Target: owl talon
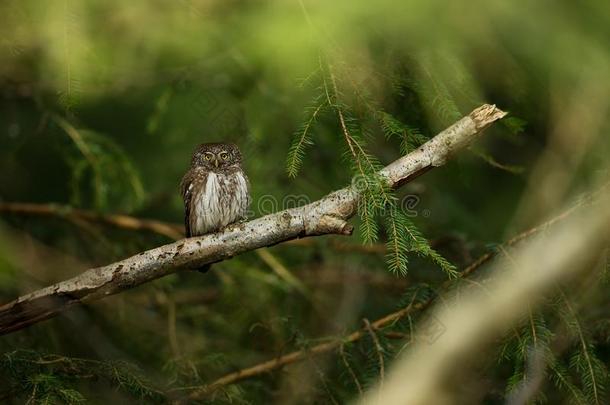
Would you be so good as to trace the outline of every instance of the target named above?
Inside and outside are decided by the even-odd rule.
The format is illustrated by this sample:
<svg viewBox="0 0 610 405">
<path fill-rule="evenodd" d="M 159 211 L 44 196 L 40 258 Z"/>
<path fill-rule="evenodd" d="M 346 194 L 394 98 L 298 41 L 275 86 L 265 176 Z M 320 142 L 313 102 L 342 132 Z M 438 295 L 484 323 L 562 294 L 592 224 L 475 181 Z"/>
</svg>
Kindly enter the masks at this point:
<svg viewBox="0 0 610 405">
<path fill-rule="evenodd" d="M 194 270 L 198 271 L 196 272 L 204 273 L 204 274 L 208 272 L 210 270 L 211 266 L 211 264 L 207 264 L 203 266 Z"/>
</svg>

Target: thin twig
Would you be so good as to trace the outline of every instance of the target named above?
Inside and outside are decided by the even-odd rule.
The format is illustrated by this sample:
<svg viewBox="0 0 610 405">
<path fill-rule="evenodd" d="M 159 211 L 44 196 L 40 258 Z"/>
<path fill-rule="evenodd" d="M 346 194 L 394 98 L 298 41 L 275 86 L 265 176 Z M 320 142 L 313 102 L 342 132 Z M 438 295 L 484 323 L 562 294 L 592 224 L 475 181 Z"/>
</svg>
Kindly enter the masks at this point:
<svg viewBox="0 0 610 405">
<path fill-rule="evenodd" d="M 176 305 L 173 297 L 167 296 L 167 311 L 168 335 L 169 343 L 173 356 L 176 358 L 180 356 L 180 352 L 177 338 L 176 323 Z"/>
<path fill-rule="evenodd" d="M 324 372 L 316 362 L 314 358 L 312 357 L 307 357 L 307 358 L 312 365 L 319 378 L 320 381 L 324 387 L 329 398 L 331 402 L 335 405 L 339 405 L 339 404 L 334 397 L 329 386 L 327 382 L 327 379 Z"/>
<path fill-rule="evenodd" d="M 180 403 L 203 398 L 221 387 L 277 369 L 289 364 L 301 361 L 310 356 L 318 355 L 332 351 L 338 348 L 343 344 L 351 343 L 359 340 L 367 334 L 366 329 L 361 329 L 352 333 L 341 340 L 337 339 L 311 347 L 305 350 L 298 350 L 254 366 L 231 373 L 224 376 L 203 387 L 199 387 Z M 425 305 L 420 303 L 402 309 L 377 320 L 370 324 L 376 329 L 378 329 L 391 324 L 408 314 L 414 311 L 423 309 Z"/>
<path fill-rule="evenodd" d="M 355 373 L 351 367 L 347 358 L 345 354 L 344 346 L 346 345 L 342 344 L 339 351 L 343 362 L 345 366 L 353 380 L 357 388 L 360 395 L 363 395 L 363 390 L 361 385 Z"/>
<path fill-rule="evenodd" d="M 303 283 L 287 269 L 285 265 L 270 252 L 268 248 L 262 248 L 255 251 L 261 260 L 271 268 L 275 274 L 300 293 L 310 302 L 312 298 L 311 293 Z"/>
<path fill-rule="evenodd" d="M 383 385 L 385 374 L 385 370 L 383 353 L 383 349 L 375 332 L 368 319 L 364 318 L 363 320 L 365 327 L 371 338 L 374 343 L 378 358 L 380 371 L 380 378 L 379 382 L 381 388 Z"/>
<path fill-rule="evenodd" d="M 583 354 L 584 354 L 590 376 L 592 383 L 593 392 L 593 396 L 595 400 L 595 404 L 599 405 L 600 403 L 598 391 L 598 384 L 596 380 L 596 377 L 585 338 L 583 332 L 581 325 L 575 310 L 573 309 L 569 299 L 560 287 L 560 294 L 571 316 L 576 327 L 577 332 L 580 345 L 581 345 Z"/>
<path fill-rule="evenodd" d="M 141 219 L 126 215 L 114 214 L 100 214 L 92 211 L 74 208 L 65 205 L 53 204 L 43 204 L 21 203 L 15 202 L 11 203 L 5 202 L 0 202 L 0 212 L 24 215 L 53 216 L 62 218 L 84 220 L 90 222 L 96 222 L 105 224 L 122 229 L 140 231 L 149 231 L 176 240 L 184 237 L 183 225 L 175 224 L 149 219 Z"/>
</svg>

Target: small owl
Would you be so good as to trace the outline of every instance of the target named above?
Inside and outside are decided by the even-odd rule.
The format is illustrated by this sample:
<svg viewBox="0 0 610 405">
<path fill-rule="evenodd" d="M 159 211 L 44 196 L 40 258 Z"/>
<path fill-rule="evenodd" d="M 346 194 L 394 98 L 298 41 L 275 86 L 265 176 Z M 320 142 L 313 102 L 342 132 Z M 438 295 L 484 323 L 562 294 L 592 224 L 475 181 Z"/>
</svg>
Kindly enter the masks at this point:
<svg viewBox="0 0 610 405">
<path fill-rule="evenodd" d="M 231 143 L 205 143 L 198 146 L 192 157 L 190 168 L 183 178 L 181 184 L 181 193 L 184 201 L 185 211 L 185 225 L 187 237 L 196 236 L 217 231 L 232 223 L 245 219 L 250 201 L 249 188 L 249 181 L 241 166 L 241 154 L 237 146 Z"/>
</svg>

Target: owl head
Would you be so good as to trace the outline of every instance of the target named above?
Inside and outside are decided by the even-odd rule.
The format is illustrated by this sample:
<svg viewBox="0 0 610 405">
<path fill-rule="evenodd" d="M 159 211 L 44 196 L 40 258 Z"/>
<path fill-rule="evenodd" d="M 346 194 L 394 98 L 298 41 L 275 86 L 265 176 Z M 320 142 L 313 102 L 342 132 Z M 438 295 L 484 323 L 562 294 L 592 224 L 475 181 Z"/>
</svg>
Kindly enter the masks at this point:
<svg viewBox="0 0 610 405">
<path fill-rule="evenodd" d="M 191 163 L 191 167 L 202 167 L 210 171 L 221 172 L 231 168 L 236 168 L 240 166 L 241 160 L 241 154 L 237 145 L 230 143 L 203 143 L 198 146 L 193 155 Z"/>
</svg>

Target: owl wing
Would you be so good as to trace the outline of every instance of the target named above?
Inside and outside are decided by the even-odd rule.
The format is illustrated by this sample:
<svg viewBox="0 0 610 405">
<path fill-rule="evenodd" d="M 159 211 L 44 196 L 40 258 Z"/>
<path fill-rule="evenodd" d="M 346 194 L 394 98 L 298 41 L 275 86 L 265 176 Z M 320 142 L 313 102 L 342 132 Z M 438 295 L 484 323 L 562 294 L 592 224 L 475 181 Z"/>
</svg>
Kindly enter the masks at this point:
<svg viewBox="0 0 610 405">
<path fill-rule="evenodd" d="M 194 170 L 191 169 L 186 173 L 182 179 L 180 187 L 181 189 L 181 193 L 184 203 L 185 215 L 184 213 L 185 234 L 187 238 L 193 236 L 191 231 L 190 222 L 191 224 L 192 199 L 194 192 L 196 188 L 196 183 L 198 179 L 197 174 Z"/>
<path fill-rule="evenodd" d="M 247 195 L 246 208 L 245 206 L 246 213 L 244 213 L 243 219 L 247 221 L 247 213 L 251 204 L 252 200 L 250 192 L 251 191 L 250 182 L 248 176 L 244 173 L 246 172 L 242 172 L 244 178 L 246 183 Z"/>
</svg>

